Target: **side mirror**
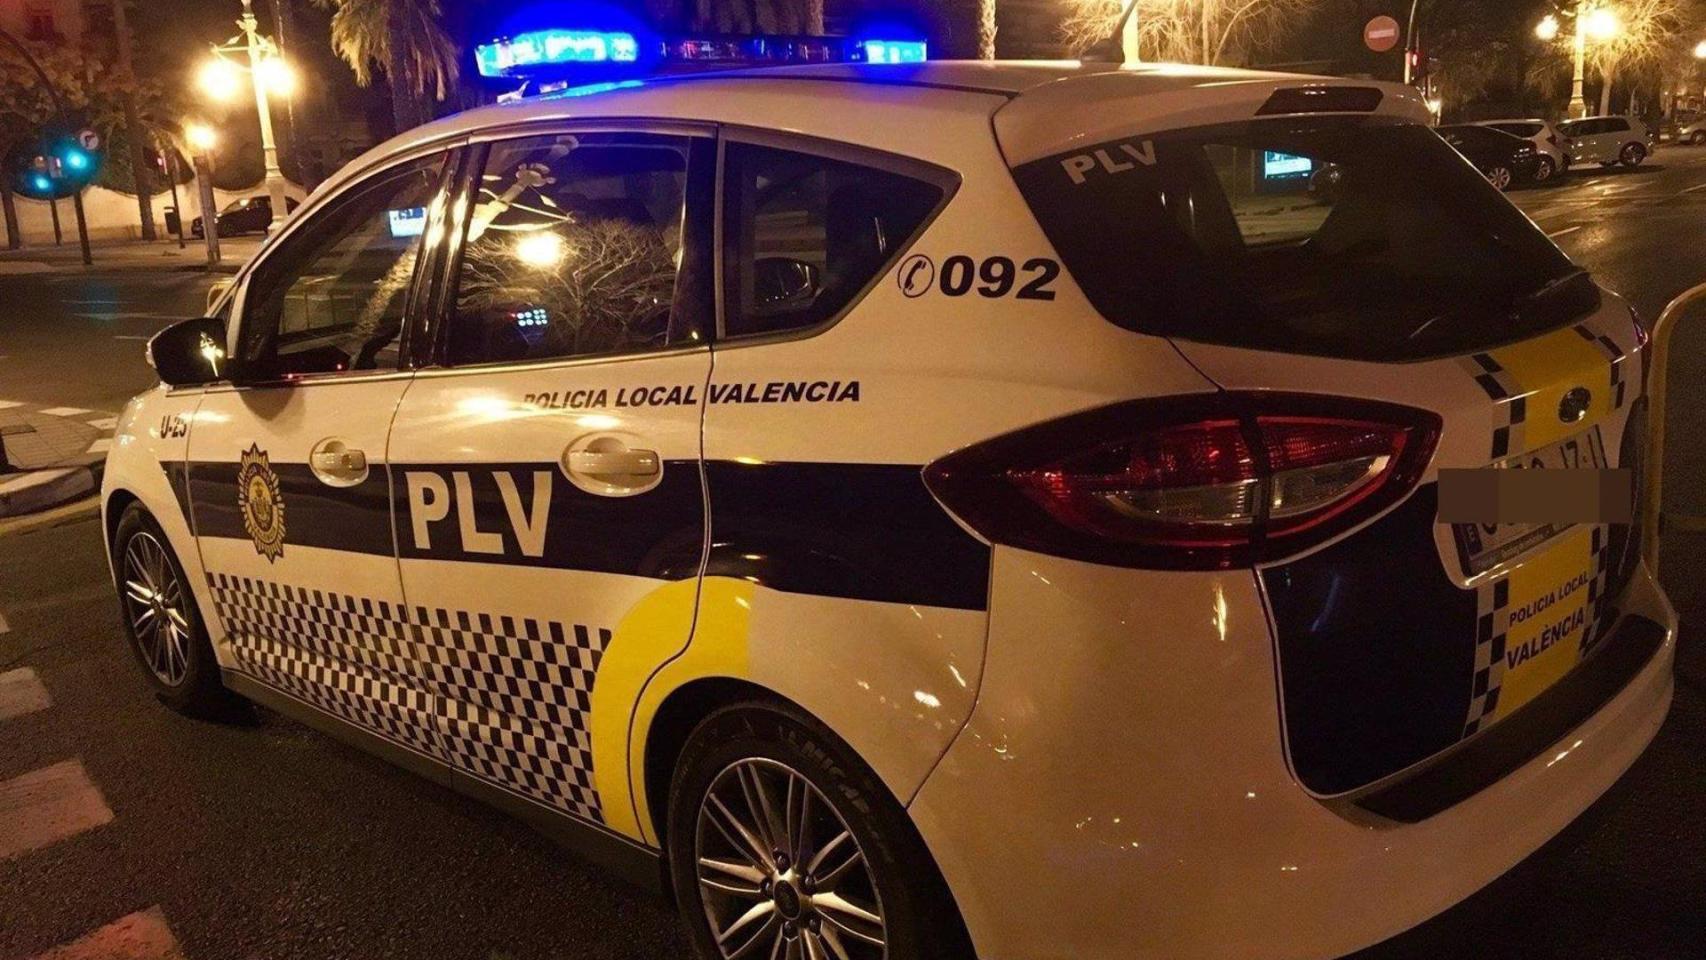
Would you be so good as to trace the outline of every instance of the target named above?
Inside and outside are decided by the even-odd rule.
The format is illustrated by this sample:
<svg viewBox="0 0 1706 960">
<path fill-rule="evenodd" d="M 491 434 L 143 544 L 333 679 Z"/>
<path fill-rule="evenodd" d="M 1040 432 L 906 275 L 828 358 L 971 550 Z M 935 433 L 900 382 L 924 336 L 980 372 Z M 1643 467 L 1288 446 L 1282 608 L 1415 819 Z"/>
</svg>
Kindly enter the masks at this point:
<svg viewBox="0 0 1706 960">
<path fill-rule="evenodd" d="M 225 347 L 226 326 L 224 321 L 216 318 L 197 318 L 178 322 L 157 333 L 147 344 L 147 359 L 162 381 L 170 386 L 186 386 L 210 383 L 229 377 Z"/>
<path fill-rule="evenodd" d="M 804 261 L 782 257 L 765 257 L 757 260 L 754 265 L 754 296 L 756 305 L 762 309 L 783 309 L 810 302 L 820 291 L 820 270 L 814 265 Z"/>
</svg>

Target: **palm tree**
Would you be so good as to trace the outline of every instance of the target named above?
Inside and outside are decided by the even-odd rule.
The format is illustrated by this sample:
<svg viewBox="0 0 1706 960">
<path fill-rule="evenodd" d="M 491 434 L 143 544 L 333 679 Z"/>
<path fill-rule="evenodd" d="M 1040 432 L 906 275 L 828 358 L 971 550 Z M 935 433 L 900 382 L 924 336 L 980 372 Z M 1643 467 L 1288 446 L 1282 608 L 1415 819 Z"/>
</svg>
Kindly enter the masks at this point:
<svg viewBox="0 0 1706 960">
<path fill-rule="evenodd" d="M 984 60 L 995 60 L 997 27 L 996 16 L 996 0 L 977 0 L 977 18 L 978 58 Z"/>
<path fill-rule="evenodd" d="M 442 11 L 439 0 L 314 0 L 318 4 L 334 11 L 331 21 L 331 42 L 334 50 L 351 66 L 359 85 L 370 85 L 375 67 L 384 72 L 391 92 L 394 127 L 399 133 L 432 119 L 433 106 L 425 99 L 430 89 L 434 101 L 442 101 L 459 78 L 459 49 L 441 22 Z"/>
</svg>

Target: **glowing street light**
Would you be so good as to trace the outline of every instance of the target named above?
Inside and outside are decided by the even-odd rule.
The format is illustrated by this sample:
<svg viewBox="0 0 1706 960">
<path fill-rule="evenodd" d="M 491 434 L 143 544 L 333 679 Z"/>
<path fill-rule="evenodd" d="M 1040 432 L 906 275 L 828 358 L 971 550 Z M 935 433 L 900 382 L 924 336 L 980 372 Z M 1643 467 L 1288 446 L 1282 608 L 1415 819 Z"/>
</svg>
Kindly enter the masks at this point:
<svg viewBox="0 0 1706 960">
<path fill-rule="evenodd" d="M 228 59 L 225 55 L 241 55 L 246 57 L 260 127 L 267 192 L 270 198 L 273 218 L 268 231 L 281 224 L 286 214 L 286 201 L 283 175 L 280 169 L 270 113 L 269 95 L 287 97 L 296 89 L 295 73 L 280 56 L 277 45 L 270 39 L 260 34 L 250 0 L 242 0 L 243 12 L 237 23 L 242 33 L 213 48 L 214 58 L 201 68 L 200 79 L 202 88 L 213 98 L 222 101 L 232 99 L 241 82 L 242 67 Z"/>
<path fill-rule="evenodd" d="M 185 137 L 187 142 L 196 152 L 204 154 L 210 152 L 219 140 L 216 131 L 208 125 L 197 123 L 191 123 L 185 126 Z"/>
<path fill-rule="evenodd" d="M 1693 48 L 1693 54 L 1696 59 L 1706 60 L 1706 40 L 1702 40 Z"/>
<path fill-rule="evenodd" d="M 1615 38 L 1622 30 L 1622 23 L 1616 12 L 1608 6 L 1590 6 L 1587 0 L 1578 0 L 1574 19 L 1575 27 L 1572 40 L 1574 56 L 1574 71 L 1569 114 L 1572 119 L 1587 116 L 1588 110 L 1584 95 L 1585 65 L 1585 54 L 1588 41 L 1605 42 Z M 1550 42 L 1561 36 L 1562 28 L 1557 17 L 1549 14 L 1537 23 L 1534 34 L 1543 41 Z"/>
<path fill-rule="evenodd" d="M 241 78 L 241 71 L 235 64 L 216 56 L 205 62 L 198 72 L 197 80 L 202 92 L 211 99 L 221 102 L 226 102 L 234 99 L 240 94 Z"/>
</svg>

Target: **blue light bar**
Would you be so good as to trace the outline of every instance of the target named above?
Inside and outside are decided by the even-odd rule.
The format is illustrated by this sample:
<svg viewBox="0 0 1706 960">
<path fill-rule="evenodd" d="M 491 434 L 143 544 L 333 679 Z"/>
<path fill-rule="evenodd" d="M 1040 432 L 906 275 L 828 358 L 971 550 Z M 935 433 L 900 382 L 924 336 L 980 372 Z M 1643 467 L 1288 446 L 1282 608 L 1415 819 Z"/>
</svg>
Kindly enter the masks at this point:
<svg viewBox="0 0 1706 960">
<path fill-rule="evenodd" d="M 866 62 L 876 64 L 890 64 L 921 63 L 927 61 L 927 42 L 920 40 L 902 40 L 866 39 L 857 44 L 863 53 L 863 58 Z"/>
<path fill-rule="evenodd" d="M 480 75 L 488 77 L 507 77 L 517 75 L 517 69 L 563 64 L 618 63 L 633 64 L 639 59 L 639 44 L 634 34 L 618 31 L 572 30 L 543 30 L 523 33 L 476 47 L 476 59 Z"/>
</svg>

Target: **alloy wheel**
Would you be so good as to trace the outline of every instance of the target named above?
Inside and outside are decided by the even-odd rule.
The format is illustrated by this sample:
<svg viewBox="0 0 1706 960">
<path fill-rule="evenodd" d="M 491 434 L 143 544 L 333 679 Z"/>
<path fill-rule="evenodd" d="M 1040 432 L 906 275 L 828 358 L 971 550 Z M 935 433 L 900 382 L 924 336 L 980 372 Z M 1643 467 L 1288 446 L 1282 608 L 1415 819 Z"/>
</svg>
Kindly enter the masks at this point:
<svg viewBox="0 0 1706 960">
<path fill-rule="evenodd" d="M 1542 157 L 1538 165 L 1534 177 L 1535 182 L 1545 182 L 1550 180 L 1555 171 L 1555 162 L 1548 157 Z"/>
<path fill-rule="evenodd" d="M 1487 173 L 1487 178 L 1494 187 L 1502 192 L 1508 190 L 1512 181 L 1512 174 L 1509 168 L 1504 166 L 1496 166 Z"/>
<path fill-rule="evenodd" d="M 696 826 L 695 857 L 700 898 L 721 956 L 727 960 L 881 960 L 887 956 L 887 931 L 881 899 L 866 854 L 835 805 L 799 772 L 778 761 L 750 757 L 727 766 L 713 781 L 700 803 Z"/>
<path fill-rule="evenodd" d="M 188 656 L 191 633 L 184 590 L 163 545 L 152 533 L 144 531 L 131 537 L 125 548 L 123 571 L 123 594 L 126 613 L 136 643 L 146 664 L 160 681 L 169 687 L 177 687 L 183 683 L 188 670 Z"/>
</svg>

